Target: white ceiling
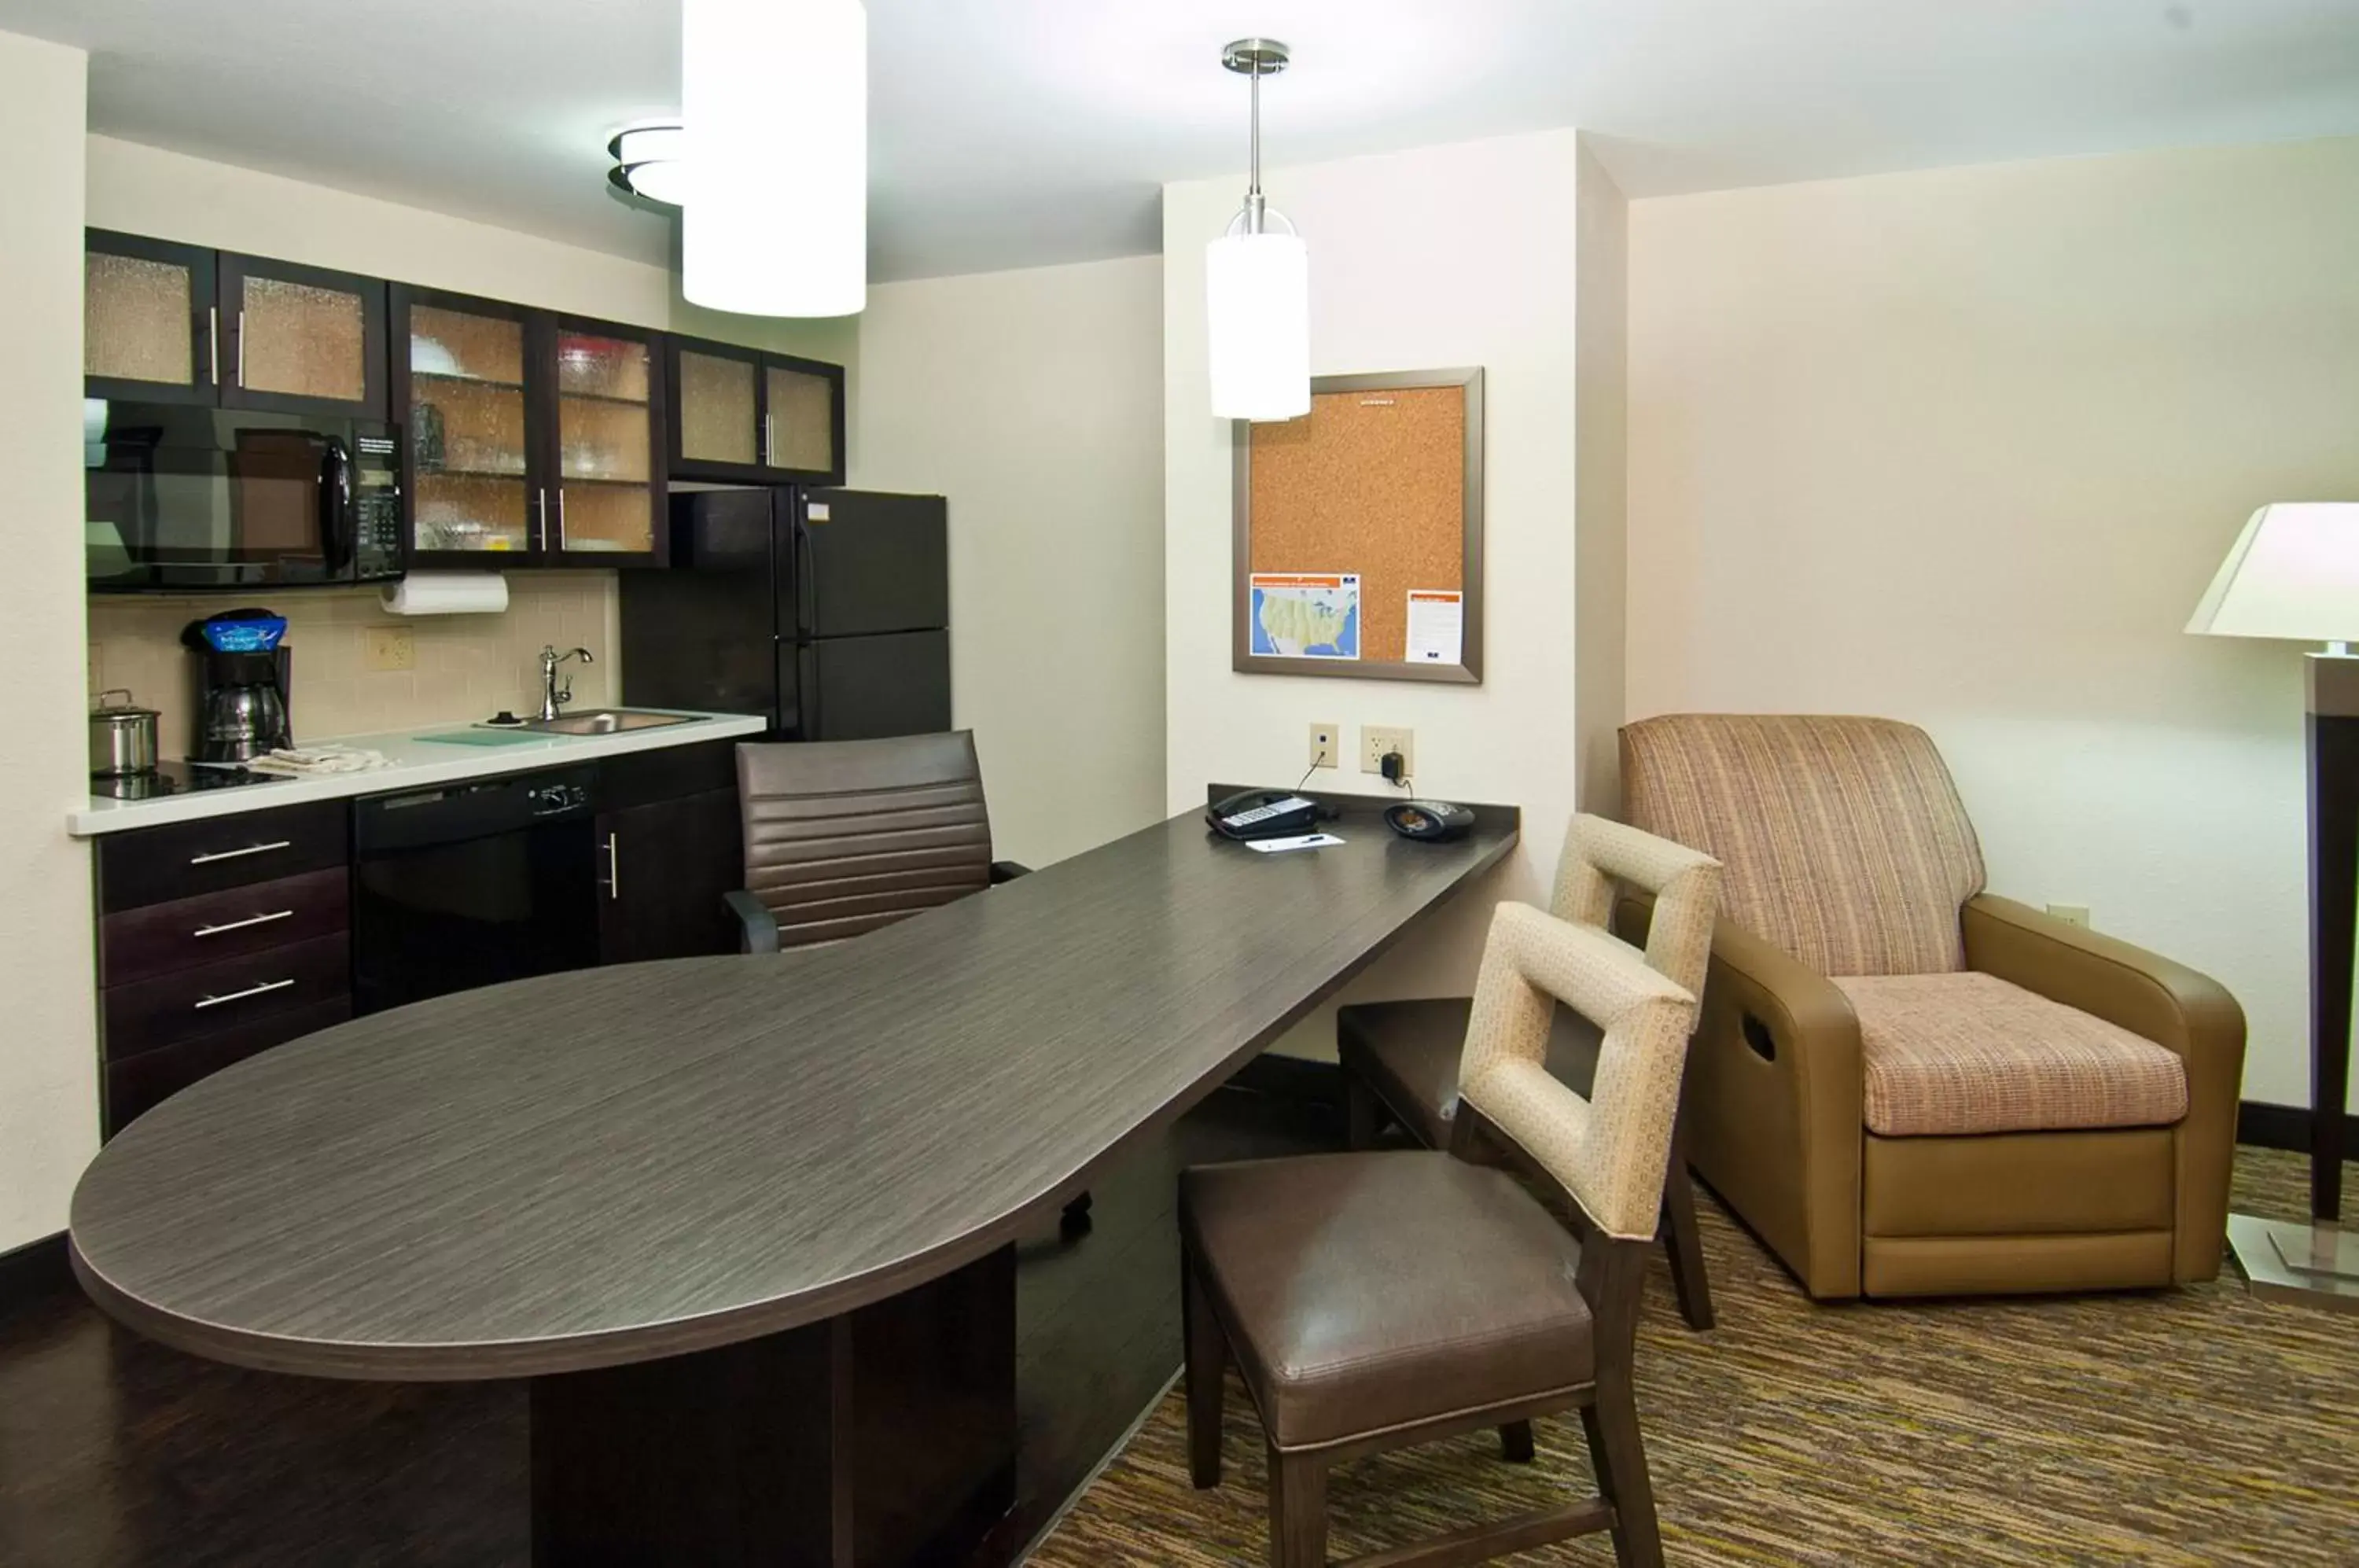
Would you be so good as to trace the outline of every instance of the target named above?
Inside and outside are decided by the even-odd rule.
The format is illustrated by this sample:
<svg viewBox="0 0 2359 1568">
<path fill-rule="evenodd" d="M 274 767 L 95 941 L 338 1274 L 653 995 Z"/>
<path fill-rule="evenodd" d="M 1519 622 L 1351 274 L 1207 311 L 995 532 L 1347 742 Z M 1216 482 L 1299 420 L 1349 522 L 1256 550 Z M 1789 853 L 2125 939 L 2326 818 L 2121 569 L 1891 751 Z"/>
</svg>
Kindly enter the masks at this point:
<svg viewBox="0 0 2359 1568">
<path fill-rule="evenodd" d="M 1297 67 L 1265 90 L 1267 155 L 1273 165 L 1542 127 L 1579 125 L 1603 136 L 1609 167 L 1634 196 L 2015 158 L 2359 133 L 2359 0 L 872 0 L 873 274 L 883 280 L 1144 253 L 1158 249 L 1158 184 L 1243 169 L 1245 85 L 1216 64 L 1224 40 L 1264 30 L 1295 46 Z M 436 208 L 656 261 L 669 252 L 669 224 L 605 196 L 603 141 L 623 121 L 677 107 L 677 0 L 0 0 L 0 27 L 89 49 L 91 126 L 96 131 Z M 793 63 L 779 62 L 779 91 L 793 91 Z"/>
</svg>

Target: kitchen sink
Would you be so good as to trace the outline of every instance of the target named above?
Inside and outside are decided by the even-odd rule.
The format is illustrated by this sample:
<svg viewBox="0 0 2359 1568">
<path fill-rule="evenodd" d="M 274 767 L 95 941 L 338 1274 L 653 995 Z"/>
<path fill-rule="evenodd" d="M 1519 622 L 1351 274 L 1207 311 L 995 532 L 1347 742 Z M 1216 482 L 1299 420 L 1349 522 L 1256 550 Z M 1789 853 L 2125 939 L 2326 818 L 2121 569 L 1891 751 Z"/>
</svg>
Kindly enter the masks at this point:
<svg viewBox="0 0 2359 1568">
<path fill-rule="evenodd" d="M 691 715 L 633 709 L 603 709 L 560 714 L 557 719 L 530 719 L 518 727 L 527 732 L 577 735 L 599 735 L 644 730 L 696 722 Z"/>
</svg>

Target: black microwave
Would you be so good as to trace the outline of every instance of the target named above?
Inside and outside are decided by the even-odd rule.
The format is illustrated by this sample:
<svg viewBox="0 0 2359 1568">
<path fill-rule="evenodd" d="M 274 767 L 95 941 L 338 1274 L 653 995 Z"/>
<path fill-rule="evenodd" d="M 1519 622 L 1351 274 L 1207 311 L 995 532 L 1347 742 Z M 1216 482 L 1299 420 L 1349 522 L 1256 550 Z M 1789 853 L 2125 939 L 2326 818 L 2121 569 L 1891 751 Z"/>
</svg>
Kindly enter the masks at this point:
<svg viewBox="0 0 2359 1568">
<path fill-rule="evenodd" d="M 384 422 L 90 398 L 84 404 L 87 585 L 93 592 L 188 592 L 343 584 L 398 578 L 403 572 L 400 429 Z"/>
</svg>

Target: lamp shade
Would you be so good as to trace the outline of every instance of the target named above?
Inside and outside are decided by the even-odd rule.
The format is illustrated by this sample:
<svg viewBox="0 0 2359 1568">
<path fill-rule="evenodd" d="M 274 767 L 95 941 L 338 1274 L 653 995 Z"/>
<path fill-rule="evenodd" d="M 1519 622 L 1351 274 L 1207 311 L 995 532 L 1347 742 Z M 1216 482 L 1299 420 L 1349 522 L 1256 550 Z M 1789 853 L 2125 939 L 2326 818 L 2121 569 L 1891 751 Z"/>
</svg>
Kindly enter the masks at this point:
<svg viewBox="0 0 2359 1568">
<path fill-rule="evenodd" d="M 2267 505 L 2252 515 L 2199 604 L 2185 630 L 2191 633 L 2332 642 L 2359 639 L 2359 503 L 2297 503 Z"/>
<path fill-rule="evenodd" d="M 1310 412 L 1308 249 L 1294 233 L 1231 233 L 1208 244 L 1206 268 L 1212 402 L 1214 417 L 1261 421 L 1287 420 Z"/>
<path fill-rule="evenodd" d="M 721 310 L 768 316 L 819 317 L 856 313 L 866 300 L 867 23 L 861 0 L 683 0 L 682 98 L 687 161 L 682 219 L 682 292 L 690 302 Z"/>
</svg>

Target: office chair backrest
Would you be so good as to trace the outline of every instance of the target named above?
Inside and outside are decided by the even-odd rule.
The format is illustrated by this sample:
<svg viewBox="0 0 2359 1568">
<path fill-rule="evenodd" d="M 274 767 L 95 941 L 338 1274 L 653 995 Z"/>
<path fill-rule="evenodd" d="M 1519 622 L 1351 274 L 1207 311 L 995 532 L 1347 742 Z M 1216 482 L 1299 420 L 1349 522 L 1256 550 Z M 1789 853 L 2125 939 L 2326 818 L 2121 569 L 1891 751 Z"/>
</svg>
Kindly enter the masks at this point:
<svg viewBox="0 0 2359 1568">
<path fill-rule="evenodd" d="M 782 949 L 859 935 L 986 887 L 993 856 L 986 806 L 972 733 L 965 731 L 865 741 L 740 745 L 737 759 L 747 887 L 777 918 Z"/>
</svg>

